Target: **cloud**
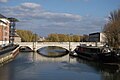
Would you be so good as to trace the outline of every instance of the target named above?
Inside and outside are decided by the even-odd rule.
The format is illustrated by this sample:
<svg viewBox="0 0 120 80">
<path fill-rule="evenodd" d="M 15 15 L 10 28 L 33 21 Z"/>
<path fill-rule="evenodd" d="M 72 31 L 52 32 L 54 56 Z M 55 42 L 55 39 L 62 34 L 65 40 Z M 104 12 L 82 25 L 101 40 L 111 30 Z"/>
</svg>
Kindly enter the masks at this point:
<svg viewBox="0 0 120 80">
<path fill-rule="evenodd" d="M 58 13 L 47 11 L 42 8 L 40 4 L 32 3 L 22 3 L 21 5 L 13 7 L 5 7 L 1 8 L 1 11 L 7 15 L 8 16 L 13 16 L 21 19 L 21 20 L 25 19 L 23 20 L 37 19 L 42 20 L 51 21 L 54 22 L 52 21 L 59 22 L 63 22 L 76 21 L 80 21 L 82 17 L 80 15 L 65 13 Z"/>
<path fill-rule="evenodd" d="M 94 31 L 100 31 L 101 27 L 104 23 L 104 19 L 100 18 L 97 18 L 89 16 L 81 16 L 77 14 L 64 13 L 60 13 L 48 11 L 43 8 L 40 4 L 34 3 L 30 3 L 26 2 L 28 3 L 23 3 L 17 6 L 12 7 L 8 6 L 10 7 L 6 7 L 4 6 L 0 7 L 0 10 L 2 14 L 8 17 L 14 17 L 18 19 L 19 19 L 20 22 L 17 23 L 17 28 L 20 29 L 32 30 L 32 31 L 36 32 L 41 35 L 46 35 L 50 33 L 63 33 L 67 34 L 71 33 L 76 34 L 87 34 Z"/>
<path fill-rule="evenodd" d="M 71 1 L 71 2 L 75 1 L 79 1 L 80 0 L 65 0 L 70 2 Z M 91 0 L 82 0 L 81 1 L 84 1 L 87 2 Z"/>
<path fill-rule="evenodd" d="M 26 8 L 32 8 L 33 9 L 40 8 L 40 5 L 35 3 L 28 3 L 30 2 L 21 4 L 21 7 Z"/>
<path fill-rule="evenodd" d="M 0 0 L 0 2 L 8 2 L 8 0 Z"/>
<path fill-rule="evenodd" d="M 65 13 L 60 13 L 46 12 L 41 13 L 43 14 L 39 14 L 41 15 L 47 20 L 51 21 L 60 22 L 68 22 L 71 21 L 69 22 L 74 21 L 80 21 L 81 20 L 81 16 L 73 14 Z"/>
</svg>

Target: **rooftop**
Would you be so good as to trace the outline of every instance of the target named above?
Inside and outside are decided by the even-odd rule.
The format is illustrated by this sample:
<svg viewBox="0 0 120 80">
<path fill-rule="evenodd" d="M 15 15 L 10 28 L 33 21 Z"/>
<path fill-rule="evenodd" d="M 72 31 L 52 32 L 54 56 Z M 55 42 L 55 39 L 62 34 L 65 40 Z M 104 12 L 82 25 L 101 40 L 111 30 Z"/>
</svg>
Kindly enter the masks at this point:
<svg viewBox="0 0 120 80">
<path fill-rule="evenodd" d="M 1 14 L 0 13 L 0 18 L 8 18 L 6 17 Z"/>
<path fill-rule="evenodd" d="M 4 21 L 0 20 L 0 22 L 4 23 L 5 25 L 6 23 Z"/>
</svg>

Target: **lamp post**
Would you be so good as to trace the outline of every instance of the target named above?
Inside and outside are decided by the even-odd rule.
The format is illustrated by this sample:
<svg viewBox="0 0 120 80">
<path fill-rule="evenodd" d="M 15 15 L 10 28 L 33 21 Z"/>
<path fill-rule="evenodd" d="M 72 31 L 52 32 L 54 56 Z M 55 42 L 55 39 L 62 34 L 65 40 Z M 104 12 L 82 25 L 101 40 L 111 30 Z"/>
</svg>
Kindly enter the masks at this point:
<svg viewBox="0 0 120 80">
<path fill-rule="evenodd" d="M 71 50 L 71 37 L 72 33 L 71 33 L 67 36 L 69 36 L 69 53 Z"/>
<path fill-rule="evenodd" d="M 33 51 L 35 52 L 37 39 L 37 34 L 35 32 L 33 40 Z"/>
<path fill-rule="evenodd" d="M 70 58 L 71 50 L 71 46 L 70 45 L 71 45 L 70 41 L 71 43 L 71 38 L 70 38 L 72 34 L 71 32 L 69 35 L 68 33 L 69 40 L 69 61 L 70 63 Z"/>
</svg>

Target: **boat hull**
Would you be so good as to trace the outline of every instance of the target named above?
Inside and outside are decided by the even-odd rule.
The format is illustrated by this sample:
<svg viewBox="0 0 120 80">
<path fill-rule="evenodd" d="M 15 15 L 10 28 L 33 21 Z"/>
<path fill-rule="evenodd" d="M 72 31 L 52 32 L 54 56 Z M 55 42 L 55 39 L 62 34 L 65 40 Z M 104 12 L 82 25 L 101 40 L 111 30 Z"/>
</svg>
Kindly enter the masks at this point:
<svg viewBox="0 0 120 80">
<path fill-rule="evenodd" d="M 75 52 L 76 54 L 77 52 L 77 56 L 83 59 L 94 61 L 97 61 L 103 63 L 119 63 L 120 59 L 120 56 L 116 54 L 116 53 L 112 51 L 107 53 L 103 53 L 95 51 L 97 52 L 95 53 L 96 52 L 92 53 L 91 53 L 84 51 L 82 51 L 78 48 L 74 50 Z"/>
</svg>

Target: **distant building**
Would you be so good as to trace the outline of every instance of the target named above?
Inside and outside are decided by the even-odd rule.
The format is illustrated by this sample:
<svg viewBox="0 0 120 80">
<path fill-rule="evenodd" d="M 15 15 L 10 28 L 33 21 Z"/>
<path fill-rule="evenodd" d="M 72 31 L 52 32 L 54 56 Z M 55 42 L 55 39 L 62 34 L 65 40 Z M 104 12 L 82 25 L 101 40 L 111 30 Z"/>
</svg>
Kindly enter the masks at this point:
<svg viewBox="0 0 120 80">
<path fill-rule="evenodd" d="M 43 37 L 39 37 L 38 40 L 38 42 L 44 41 L 46 39 Z"/>
<path fill-rule="evenodd" d="M 9 44 L 9 29 L 10 21 L 4 16 L 0 14 L 0 45 L 5 45 Z"/>
<path fill-rule="evenodd" d="M 15 43 L 20 42 L 21 42 L 21 37 L 16 33 L 15 32 L 14 41 Z"/>
<path fill-rule="evenodd" d="M 105 37 L 104 33 L 96 32 L 98 33 L 93 33 L 89 34 L 89 41 L 92 42 L 105 42 Z"/>
</svg>

